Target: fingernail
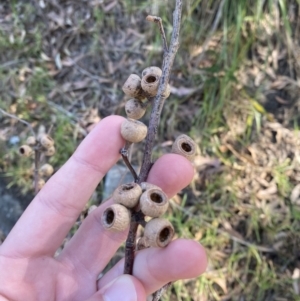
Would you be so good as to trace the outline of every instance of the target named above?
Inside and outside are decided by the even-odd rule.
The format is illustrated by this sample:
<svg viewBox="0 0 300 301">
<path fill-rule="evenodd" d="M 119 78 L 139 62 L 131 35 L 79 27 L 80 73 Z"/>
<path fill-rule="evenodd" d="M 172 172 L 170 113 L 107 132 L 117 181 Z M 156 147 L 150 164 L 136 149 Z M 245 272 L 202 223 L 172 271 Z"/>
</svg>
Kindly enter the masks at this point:
<svg viewBox="0 0 300 301">
<path fill-rule="evenodd" d="M 110 286 L 109 284 L 107 288 L 104 292 L 103 295 L 103 299 L 106 301 L 137 301 L 137 296 L 134 284 L 130 276 L 124 275 L 123 275 L 116 279 Z"/>
</svg>

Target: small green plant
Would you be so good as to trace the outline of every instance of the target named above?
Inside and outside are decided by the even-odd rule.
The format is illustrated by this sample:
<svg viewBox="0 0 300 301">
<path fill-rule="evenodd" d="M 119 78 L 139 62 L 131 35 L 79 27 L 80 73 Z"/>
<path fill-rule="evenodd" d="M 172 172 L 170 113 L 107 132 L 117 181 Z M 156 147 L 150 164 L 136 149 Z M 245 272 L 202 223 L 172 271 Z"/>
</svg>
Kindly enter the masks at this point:
<svg viewBox="0 0 300 301">
<path fill-rule="evenodd" d="M 33 158 L 34 162 L 34 166 L 33 170 L 29 172 L 32 176 L 34 180 L 33 185 L 35 193 L 36 195 L 40 191 L 45 184 L 46 180 L 53 174 L 54 170 L 53 166 L 51 164 L 47 163 L 41 165 L 41 162 L 45 161 L 45 158 L 53 156 L 56 151 L 53 138 L 48 134 L 50 133 L 41 132 L 37 134 L 29 123 L 19 118 L 14 115 L 8 113 L 1 109 L 0 108 L 0 112 L 4 115 L 8 116 L 11 118 L 16 119 L 29 127 L 31 135 L 26 139 L 26 143 L 19 147 L 19 153 L 21 157 L 28 158 Z"/>
</svg>

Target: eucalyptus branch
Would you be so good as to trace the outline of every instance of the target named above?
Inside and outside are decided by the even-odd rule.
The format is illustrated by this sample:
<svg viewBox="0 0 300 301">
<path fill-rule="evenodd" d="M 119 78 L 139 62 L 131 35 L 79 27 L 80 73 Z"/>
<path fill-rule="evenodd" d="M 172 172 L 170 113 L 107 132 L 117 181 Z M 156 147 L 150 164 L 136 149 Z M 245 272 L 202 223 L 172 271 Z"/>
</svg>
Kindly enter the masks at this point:
<svg viewBox="0 0 300 301">
<path fill-rule="evenodd" d="M 181 18 L 182 4 L 182 0 L 176 0 L 176 6 L 175 10 L 173 14 L 173 29 L 171 41 L 169 50 L 164 52 L 163 62 L 162 69 L 162 75 L 160 79 L 159 87 L 158 92 L 154 100 L 154 103 L 150 118 L 148 129 L 148 133 L 146 138 L 146 142 L 141 170 L 138 179 L 138 183 L 146 181 L 152 165 L 151 158 L 160 119 L 161 112 L 165 101 L 164 94 L 166 90 L 170 77 L 171 71 L 176 54 L 179 47 L 179 35 Z"/>
<path fill-rule="evenodd" d="M 160 78 L 158 92 L 155 98 L 150 118 L 146 140 L 143 160 L 140 173 L 136 182 L 139 184 L 147 180 L 148 175 L 153 164 L 151 160 L 152 154 L 161 114 L 165 99 L 165 94 L 170 77 L 171 71 L 176 54 L 179 47 L 179 35 L 181 18 L 182 4 L 182 0 L 176 0 L 176 7 L 173 16 L 173 30 L 169 50 L 168 48 L 166 39 L 161 20 L 161 18 L 153 16 L 148 16 L 146 20 L 152 21 L 158 24 L 160 29 L 164 45 L 164 52 L 162 68 L 162 74 Z M 136 221 L 136 215 L 142 215 L 141 211 L 134 209 L 132 211 L 132 217 L 128 237 L 126 241 L 124 274 L 132 274 L 134 259 L 134 254 L 136 247 L 136 235 L 138 224 Z"/>
</svg>

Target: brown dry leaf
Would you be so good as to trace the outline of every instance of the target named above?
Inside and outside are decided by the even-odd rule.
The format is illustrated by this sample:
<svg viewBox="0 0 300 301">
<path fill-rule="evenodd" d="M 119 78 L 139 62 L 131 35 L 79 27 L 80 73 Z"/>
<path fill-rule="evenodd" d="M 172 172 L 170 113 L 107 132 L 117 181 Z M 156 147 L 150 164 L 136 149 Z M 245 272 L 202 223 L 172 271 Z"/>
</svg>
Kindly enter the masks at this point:
<svg viewBox="0 0 300 301">
<path fill-rule="evenodd" d="M 272 195 L 276 194 L 278 190 L 277 187 L 276 183 L 273 183 L 266 189 L 258 191 L 259 192 L 255 195 L 260 199 L 267 199 L 271 197 Z"/>
<path fill-rule="evenodd" d="M 230 235 L 237 238 L 241 240 L 244 240 L 243 236 L 234 229 L 233 229 L 231 225 L 228 221 L 224 220 L 223 219 L 222 224 L 225 230 L 225 232 L 229 233 Z"/>
<path fill-rule="evenodd" d="M 281 104 L 286 105 L 284 104 L 289 104 L 289 101 L 286 100 L 278 96 L 275 96 L 276 101 Z"/>
<path fill-rule="evenodd" d="M 49 19 L 56 23 L 59 27 L 63 27 L 64 25 L 64 17 L 62 12 L 60 15 L 57 14 L 53 11 L 52 11 L 47 14 L 47 15 Z"/>
<path fill-rule="evenodd" d="M 107 12 L 114 8 L 114 6 L 119 2 L 115 0 L 116 1 L 113 1 L 107 5 L 103 8 L 104 12 Z"/>
<path fill-rule="evenodd" d="M 204 157 L 199 155 L 195 157 L 194 162 L 195 167 L 211 166 L 215 168 L 219 168 L 221 164 L 220 160 L 218 158 Z"/>
<path fill-rule="evenodd" d="M 288 78 L 284 76 L 280 76 L 270 85 L 270 89 L 274 89 L 279 90 L 284 89 L 290 82 Z"/>
<path fill-rule="evenodd" d="M 62 88 L 63 92 L 66 92 L 71 91 L 84 89 L 88 87 L 89 87 L 91 80 L 89 79 L 85 79 L 85 80 L 74 82 L 70 82 L 63 84 L 61 88 Z"/>
<path fill-rule="evenodd" d="M 197 91 L 200 88 L 192 88 L 180 87 L 178 88 L 171 86 L 171 93 L 176 96 L 181 97 L 185 96 L 190 95 Z"/>
<path fill-rule="evenodd" d="M 293 189 L 291 193 L 290 198 L 292 204 L 295 204 L 299 202 L 300 192 L 300 184 L 297 184 Z"/>
<path fill-rule="evenodd" d="M 293 272 L 292 278 L 293 280 L 293 288 L 296 295 L 300 295 L 300 270 L 297 268 L 295 268 Z"/>
</svg>

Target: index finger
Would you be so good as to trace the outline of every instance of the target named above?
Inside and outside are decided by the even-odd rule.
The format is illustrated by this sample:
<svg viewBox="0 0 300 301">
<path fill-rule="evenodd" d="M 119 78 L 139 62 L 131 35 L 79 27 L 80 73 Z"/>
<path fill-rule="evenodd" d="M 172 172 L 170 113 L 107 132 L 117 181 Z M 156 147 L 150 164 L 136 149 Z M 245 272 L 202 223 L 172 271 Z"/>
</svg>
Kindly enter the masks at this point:
<svg viewBox="0 0 300 301">
<path fill-rule="evenodd" d="M 62 168 L 52 176 L 43 188 L 34 199 L 23 214 L 4 242 L 1 246 L 1 254 L 8 254 L 12 256 L 24 257 L 36 255 L 53 255 L 62 242 L 74 223 L 98 184 L 106 173 L 116 162 L 120 158 L 119 150 L 124 145 L 124 141 L 120 133 L 120 128 L 124 118 L 119 116 L 111 116 L 102 120 L 97 126 L 84 140 L 72 156 Z"/>
</svg>

